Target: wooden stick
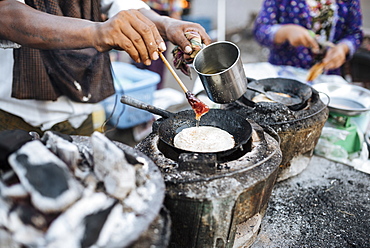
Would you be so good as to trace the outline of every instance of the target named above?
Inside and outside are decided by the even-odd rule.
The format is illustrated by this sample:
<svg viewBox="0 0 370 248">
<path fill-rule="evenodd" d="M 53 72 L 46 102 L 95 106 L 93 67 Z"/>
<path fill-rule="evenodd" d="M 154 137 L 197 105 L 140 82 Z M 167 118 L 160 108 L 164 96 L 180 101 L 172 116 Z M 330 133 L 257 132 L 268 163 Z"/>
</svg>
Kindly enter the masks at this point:
<svg viewBox="0 0 370 248">
<path fill-rule="evenodd" d="M 184 84 L 178 76 L 165 57 L 161 52 L 157 52 L 159 53 L 159 55 L 166 66 L 174 77 L 177 82 L 185 93 L 189 92 L 188 91 L 187 87 Z"/>
</svg>

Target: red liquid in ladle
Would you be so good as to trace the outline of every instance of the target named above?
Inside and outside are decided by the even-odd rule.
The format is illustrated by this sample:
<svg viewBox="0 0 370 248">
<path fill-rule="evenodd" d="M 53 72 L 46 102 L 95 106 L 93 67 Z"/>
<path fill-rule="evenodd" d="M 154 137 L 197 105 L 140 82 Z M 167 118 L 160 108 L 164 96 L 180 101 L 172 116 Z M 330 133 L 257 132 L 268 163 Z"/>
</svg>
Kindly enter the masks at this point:
<svg viewBox="0 0 370 248">
<path fill-rule="evenodd" d="M 188 101 L 194 111 L 196 115 L 196 120 L 198 120 L 199 121 L 202 115 L 203 115 L 209 111 L 209 107 L 197 98 L 196 98 L 194 94 L 189 91 L 185 94 Z"/>
</svg>

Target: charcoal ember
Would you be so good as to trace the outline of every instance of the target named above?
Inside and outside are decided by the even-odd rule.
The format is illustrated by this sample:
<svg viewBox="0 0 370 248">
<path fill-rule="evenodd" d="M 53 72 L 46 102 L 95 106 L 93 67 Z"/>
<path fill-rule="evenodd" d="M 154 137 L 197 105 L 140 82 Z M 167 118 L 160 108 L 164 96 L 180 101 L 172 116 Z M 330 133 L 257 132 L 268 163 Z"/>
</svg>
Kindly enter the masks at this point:
<svg viewBox="0 0 370 248">
<path fill-rule="evenodd" d="M 50 215 L 42 213 L 42 212 L 35 208 L 27 201 L 23 201 L 21 202 L 20 202 L 11 209 L 10 215 L 11 217 L 12 213 L 17 214 L 15 215 L 19 217 L 19 219 L 24 225 L 28 225 L 32 226 L 37 229 L 42 231 L 46 231 L 50 223 L 54 220 L 57 215 L 58 214 L 50 214 Z"/>
<path fill-rule="evenodd" d="M 108 140 L 103 135 L 95 134 L 95 144 L 90 137 L 73 136 L 73 144 L 77 146 L 81 158 L 73 173 L 73 168 L 61 159 L 63 155 L 58 151 L 65 143 L 53 134 L 29 142 L 9 157 L 10 171 L 0 174 L 0 247 L 50 247 L 54 248 L 65 247 L 75 248 L 84 247 L 130 247 L 148 227 L 150 223 L 158 212 L 164 196 L 164 183 L 154 179 L 162 179 L 160 173 L 153 168 L 154 164 L 132 148 L 119 143 Z M 23 189 L 24 197 L 19 197 L 15 190 L 18 186 Z M 100 169 L 97 174 L 94 170 L 97 160 L 104 169 Z M 118 190 L 122 179 L 126 180 L 123 184 L 125 188 L 122 192 Z M 72 189 L 76 186 L 78 193 L 71 194 Z M 93 149 L 93 144 L 101 148 Z M 48 144 L 53 141 L 59 145 Z M 98 179 L 99 171 L 101 177 Z"/>
<path fill-rule="evenodd" d="M 14 240 L 12 237 L 11 233 L 4 229 L 0 229 L 0 239 L 2 246 L 3 247 L 19 248 L 23 248 L 23 246 L 15 241 Z"/>
<path fill-rule="evenodd" d="M 8 214 L 10 210 L 11 206 L 11 203 L 2 196 L 2 194 L 0 194 L 0 228 L 8 225 Z"/>
<path fill-rule="evenodd" d="M 145 160 L 144 158 L 138 157 L 139 160 L 142 159 L 142 162 L 140 163 L 135 164 L 136 169 L 137 168 L 139 167 L 141 169 L 137 169 L 136 172 L 136 186 L 139 187 L 144 186 L 147 181 L 149 180 L 148 175 L 148 164 Z"/>
<path fill-rule="evenodd" d="M 138 238 L 137 234 L 142 227 L 139 227 L 140 223 L 136 221 L 137 216 L 136 213 L 132 212 L 125 211 L 122 204 L 116 204 L 112 210 L 102 230 L 96 243 L 96 247 L 130 247 L 129 245 Z"/>
<path fill-rule="evenodd" d="M 0 177 L 0 192 L 3 197 L 10 198 L 24 198 L 28 196 L 28 192 L 26 190 L 20 182 L 18 177 L 16 174 L 13 170 L 9 170 Z"/>
<path fill-rule="evenodd" d="M 75 176 L 80 179 L 84 180 L 91 174 L 93 174 L 93 164 L 94 164 L 93 160 L 93 156 L 90 149 L 85 145 L 81 145 L 78 147 L 82 158 L 81 162 L 78 164 L 78 168 L 75 172 Z"/>
<path fill-rule="evenodd" d="M 43 136 L 41 140 L 43 141 L 46 147 L 50 150 L 58 157 L 67 164 L 70 169 L 76 174 L 78 175 L 80 173 L 75 170 L 79 170 L 78 165 L 81 162 L 82 158 L 79 151 L 78 147 L 70 141 L 53 132 L 49 131 L 46 131 Z"/>
<path fill-rule="evenodd" d="M 39 221 L 38 225 L 42 225 L 46 223 L 43 216 L 35 212 L 31 205 L 22 207 L 18 204 L 15 209 L 11 209 L 13 210 L 8 213 L 8 221 L 6 226 L 8 231 L 12 234 L 12 239 L 16 242 L 25 246 L 30 247 L 41 247 L 45 244 L 43 239 L 44 233 L 43 231 L 31 224 L 31 220 L 33 217 L 35 222 Z"/>
<path fill-rule="evenodd" d="M 21 183 L 8 186 L 1 181 L 0 182 L 0 189 L 1 193 L 4 197 L 16 199 L 19 198 L 24 198 L 28 196 L 28 193 Z"/>
<path fill-rule="evenodd" d="M 8 231 L 12 234 L 12 239 L 18 243 L 28 247 L 45 247 L 45 243 L 44 234 L 47 229 L 52 221 L 59 215 L 57 214 L 45 214 L 41 212 L 37 209 L 28 201 L 18 201 L 16 205 L 12 206 L 8 214 L 8 222 L 6 226 Z"/>
<path fill-rule="evenodd" d="M 118 205 L 120 205 L 116 199 L 112 198 L 101 192 L 98 193 L 86 194 L 73 205 L 64 212 L 54 221 L 53 221 L 45 235 L 45 237 L 48 247 L 67 247 L 71 248 L 86 247 L 90 247 L 97 243 L 109 218 L 115 218 L 115 216 L 111 216 L 113 209 Z M 104 243 L 100 246 L 95 247 L 107 247 Z"/>
<path fill-rule="evenodd" d="M 147 161 L 142 157 L 138 156 L 134 156 L 124 151 L 123 150 L 126 159 L 128 163 L 129 163 L 135 166 L 143 166 L 147 165 Z"/>
<path fill-rule="evenodd" d="M 145 183 L 149 180 L 148 176 L 149 170 L 149 166 L 147 160 L 143 157 L 139 156 L 135 156 L 131 154 L 124 151 L 123 150 L 126 159 L 128 163 L 135 167 L 136 173 L 136 179 L 135 177 L 136 183 L 136 187 L 138 188 L 145 185 Z"/>
<path fill-rule="evenodd" d="M 8 163 L 8 159 L 9 155 L 17 150 L 24 144 L 32 140 L 32 136 L 26 131 L 17 129 L 13 130 L 8 130 L 0 131 L 0 172 L 2 171 L 6 171 L 10 169 L 10 165 Z"/>
<path fill-rule="evenodd" d="M 250 119 L 260 121 L 264 121 L 267 123 L 274 123 L 281 122 L 289 120 L 296 118 L 295 117 L 292 110 L 291 110 L 286 106 L 282 104 L 277 103 L 263 102 L 258 102 L 255 107 L 255 111 L 250 114 L 254 117 Z M 265 121 L 268 120 L 270 121 Z"/>
<path fill-rule="evenodd" d="M 129 211 L 133 212 L 138 215 L 145 215 L 148 210 L 147 208 L 148 206 L 148 199 L 152 195 L 148 195 L 153 192 L 151 192 L 146 189 L 146 191 L 143 195 L 140 189 L 144 189 L 142 187 L 138 187 L 137 190 L 131 192 L 129 196 L 124 200 L 124 206 L 127 211 Z"/>
<path fill-rule="evenodd" d="M 35 140 L 27 143 L 9 157 L 9 162 L 19 178 L 21 183 L 30 195 L 32 204 L 38 209 L 45 213 L 58 212 L 62 211 L 79 199 L 82 193 L 82 185 L 75 179 L 65 163 L 55 155 L 38 140 Z"/>
<path fill-rule="evenodd" d="M 37 132 L 31 131 L 30 130 L 29 134 L 32 138 L 32 140 L 39 140 L 42 138 L 40 136 Z"/>
<path fill-rule="evenodd" d="M 94 162 L 94 172 L 99 180 L 103 181 L 105 186 L 106 192 L 117 199 L 122 200 L 136 187 L 135 180 L 135 169 L 133 165 L 128 162 L 123 151 L 118 147 L 110 140 L 102 134 L 98 132 L 94 132 L 91 137 L 91 141 L 93 150 Z"/>
</svg>

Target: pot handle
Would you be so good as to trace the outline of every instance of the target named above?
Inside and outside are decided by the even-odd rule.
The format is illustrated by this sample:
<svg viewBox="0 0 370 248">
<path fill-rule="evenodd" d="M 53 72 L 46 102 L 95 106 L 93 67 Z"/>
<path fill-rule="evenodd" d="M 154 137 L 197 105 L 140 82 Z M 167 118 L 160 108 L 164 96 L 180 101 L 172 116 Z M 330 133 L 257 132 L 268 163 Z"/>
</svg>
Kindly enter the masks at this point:
<svg viewBox="0 0 370 248">
<path fill-rule="evenodd" d="M 126 104 L 139 109 L 145 110 L 151 113 L 162 116 L 164 118 L 169 118 L 173 116 L 174 114 L 166 110 L 158 108 L 154 106 L 140 101 L 136 99 L 126 95 L 122 95 L 121 98 L 121 103 Z"/>
</svg>

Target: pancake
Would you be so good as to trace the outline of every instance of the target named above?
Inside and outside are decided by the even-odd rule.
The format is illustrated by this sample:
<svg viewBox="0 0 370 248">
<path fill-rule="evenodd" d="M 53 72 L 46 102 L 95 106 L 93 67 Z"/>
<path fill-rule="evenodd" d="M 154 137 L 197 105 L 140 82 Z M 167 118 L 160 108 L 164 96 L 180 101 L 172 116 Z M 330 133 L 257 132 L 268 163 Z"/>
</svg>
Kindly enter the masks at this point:
<svg viewBox="0 0 370 248">
<path fill-rule="evenodd" d="M 185 128 L 174 137 L 174 146 L 180 149 L 195 152 L 206 152 L 210 153 L 223 151 L 231 149 L 235 146 L 235 141 L 233 136 L 226 131 L 216 127 L 206 126 L 201 126 L 199 127 L 195 127 Z"/>
<path fill-rule="evenodd" d="M 276 102 L 272 100 L 267 97 L 265 96 L 267 95 L 260 93 L 262 94 L 259 94 L 254 97 L 253 97 L 252 101 L 257 103 L 258 102 Z M 274 93 L 280 96 L 290 98 L 291 96 L 287 94 L 278 92 Z"/>
</svg>

